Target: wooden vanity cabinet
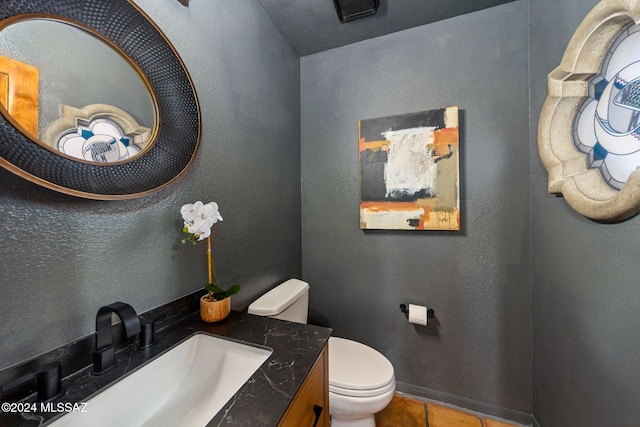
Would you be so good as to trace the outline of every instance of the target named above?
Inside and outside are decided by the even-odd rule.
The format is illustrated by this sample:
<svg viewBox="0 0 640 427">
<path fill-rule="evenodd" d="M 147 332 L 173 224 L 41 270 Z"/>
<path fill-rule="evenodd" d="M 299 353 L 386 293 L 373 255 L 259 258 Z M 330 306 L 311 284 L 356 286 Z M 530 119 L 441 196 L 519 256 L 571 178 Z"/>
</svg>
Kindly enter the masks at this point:
<svg viewBox="0 0 640 427">
<path fill-rule="evenodd" d="M 287 409 L 280 422 L 277 427 L 328 427 L 330 422 L 329 409 L 328 361 L 328 349 L 326 344 L 298 392 Z"/>
</svg>

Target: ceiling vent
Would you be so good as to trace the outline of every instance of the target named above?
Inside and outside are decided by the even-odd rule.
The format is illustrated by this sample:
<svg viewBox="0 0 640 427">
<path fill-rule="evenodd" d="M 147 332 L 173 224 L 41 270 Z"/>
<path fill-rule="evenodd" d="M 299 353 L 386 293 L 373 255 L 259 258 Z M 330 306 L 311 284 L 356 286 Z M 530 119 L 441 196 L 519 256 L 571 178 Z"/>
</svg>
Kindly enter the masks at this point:
<svg viewBox="0 0 640 427">
<path fill-rule="evenodd" d="M 333 0 L 334 4 L 339 20 L 344 23 L 350 21 L 369 16 L 374 15 L 377 11 L 379 7 L 379 0 Z"/>
</svg>

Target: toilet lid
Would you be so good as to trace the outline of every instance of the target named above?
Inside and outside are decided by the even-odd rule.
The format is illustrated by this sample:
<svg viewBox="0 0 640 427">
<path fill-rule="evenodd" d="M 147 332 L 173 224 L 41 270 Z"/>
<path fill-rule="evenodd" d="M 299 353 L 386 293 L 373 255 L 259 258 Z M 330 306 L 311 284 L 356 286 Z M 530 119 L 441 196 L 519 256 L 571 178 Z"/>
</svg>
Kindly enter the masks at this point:
<svg viewBox="0 0 640 427">
<path fill-rule="evenodd" d="M 354 341 L 336 337 L 329 337 L 329 385 L 344 390 L 370 390 L 383 388 L 394 381 L 394 370 L 389 360 L 376 350 L 361 343 Z"/>
<path fill-rule="evenodd" d="M 280 314 L 286 309 L 291 306 L 308 291 L 309 287 L 308 283 L 297 279 L 290 279 L 277 286 L 266 293 L 249 305 L 247 313 L 262 316 L 275 316 Z"/>
</svg>

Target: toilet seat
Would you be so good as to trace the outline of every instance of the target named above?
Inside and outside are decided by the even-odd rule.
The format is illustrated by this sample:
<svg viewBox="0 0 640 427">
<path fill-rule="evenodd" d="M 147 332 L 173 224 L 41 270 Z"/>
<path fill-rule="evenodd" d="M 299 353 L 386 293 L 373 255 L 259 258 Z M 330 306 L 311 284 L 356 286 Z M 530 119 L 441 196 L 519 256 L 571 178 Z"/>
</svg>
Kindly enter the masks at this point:
<svg viewBox="0 0 640 427">
<path fill-rule="evenodd" d="M 381 395 L 395 389 L 395 379 L 393 367 L 386 357 L 374 349 L 356 341 L 335 337 L 329 337 L 329 391 L 336 394 L 355 397 L 368 397 Z"/>
<path fill-rule="evenodd" d="M 332 393 L 344 396 L 355 397 L 373 397 L 381 395 L 395 390 L 396 383 L 393 378 L 387 385 L 381 388 L 361 390 L 348 389 L 344 388 L 337 387 L 330 384 L 329 387 L 329 392 Z"/>
</svg>

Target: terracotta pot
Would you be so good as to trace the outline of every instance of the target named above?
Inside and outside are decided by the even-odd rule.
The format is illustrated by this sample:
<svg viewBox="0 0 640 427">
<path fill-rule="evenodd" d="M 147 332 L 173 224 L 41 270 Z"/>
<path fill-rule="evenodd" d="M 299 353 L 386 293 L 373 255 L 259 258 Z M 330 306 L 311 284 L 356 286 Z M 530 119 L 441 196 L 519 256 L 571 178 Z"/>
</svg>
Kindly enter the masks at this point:
<svg viewBox="0 0 640 427">
<path fill-rule="evenodd" d="M 228 297 L 222 300 L 215 300 L 211 301 L 207 299 L 208 294 L 205 295 L 200 298 L 200 312 L 202 320 L 209 323 L 217 322 L 224 319 L 229 315 L 231 307 L 231 297 Z"/>
</svg>

